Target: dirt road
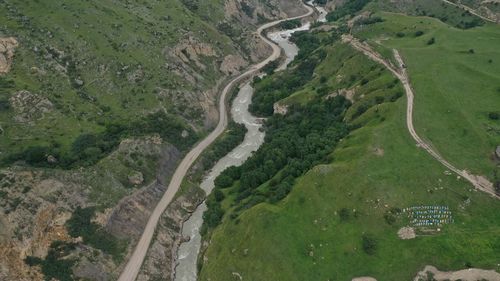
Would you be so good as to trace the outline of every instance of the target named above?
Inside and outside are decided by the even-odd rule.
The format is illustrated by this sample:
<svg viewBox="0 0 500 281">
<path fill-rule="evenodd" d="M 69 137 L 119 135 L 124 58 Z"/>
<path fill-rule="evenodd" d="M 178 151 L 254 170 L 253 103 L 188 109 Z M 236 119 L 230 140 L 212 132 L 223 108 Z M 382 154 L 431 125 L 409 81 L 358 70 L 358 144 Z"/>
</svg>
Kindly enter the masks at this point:
<svg viewBox="0 0 500 281">
<path fill-rule="evenodd" d="M 404 62 L 402 58 L 397 50 L 393 49 L 394 56 L 399 66 L 395 66 L 390 62 L 389 62 L 367 44 L 360 41 L 350 35 L 343 35 L 342 40 L 347 43 L 373 60 L 383 65 L 399 79 L 403 85 L 407 96 L 407 104 L 406 121 L 408 130 L 413 139 L 416 141 L 417 145 L 425 150 L 434 158 L 451 171 L 470 182 L 477 189 L 487 193 L 500 200 L 500 197 L 494 192 L 493 184 L 486 179 L 485 178 L 473 175 L 464 170 L 462 171 L 455 167 L 442 157 L 432 146 L 427 143 L 416 133 L 413 122 L 414 94 Z"/>
<path fill-rule="evenodd" d="M 265 24 L 258 28 L 257 33 L 260 38 L 272 47 L 272 53 L 268 58 L 261 62 L 252 66 L 244 73 L 230 81 L 223 90 L 220 96 L 219 105 L 219 122 L 216 128 L 203 140 L 194 147 L 184 158 L 173 175 L 167 190 L 154 210 L 149 219 L 142 235 L 137 245 L 124 270 L 118 280 L 121 281 L 134 281 L 138 274 L 147 252 L 160 217 L 174 197 L 178 190 L 182 181 L 190 167 L 199 156 L 226 128 L 228 121 L 226 106 L 226 97 L 229 91 L 240 81 L 256 73 L 268 63 L 279 58 L 281 50 L 278 46 L 268 39 L 261 33 L 266 29 L 274 26 L 285 20 L 300 19 L 311 15 L 314 11 L 311 7 L 304 5 L 308 12 L 303 15 L 276 21 Z"/>
<path fill-rule="evenodd" d="M 441 0 L 444 2 L 450 5 L 452 5 L 460 8 L 465 10 L 474 15 L 486 21 L 494 23 L 499 23 L 497 20 L 489 18 L 480 14 L 474 9 L 462 4 L 453 3 L 453 2 L 446 0 Z"/>
</svg>

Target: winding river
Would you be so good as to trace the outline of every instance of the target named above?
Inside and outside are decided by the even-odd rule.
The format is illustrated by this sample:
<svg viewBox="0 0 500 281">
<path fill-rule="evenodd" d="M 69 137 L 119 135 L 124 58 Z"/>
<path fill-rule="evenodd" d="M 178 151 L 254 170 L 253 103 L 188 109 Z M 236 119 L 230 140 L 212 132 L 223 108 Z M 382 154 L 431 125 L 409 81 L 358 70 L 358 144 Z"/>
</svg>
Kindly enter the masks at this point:
<svg viewBox="0 0 500 281">
<path fill-rule="evenodd" d="M 252 99 L 253 89 L 248 81 L 241 88 L 233 102 L 231 109 L 231 114 L 234 121 L 240 124 L 244 124 L 247 130 L 244 141 L 227 155 L 219 160 L 205 178 L 201 184 L 201 188 L 209 195 L 214 187 L 214 180 L 220 173 L 228 167 L 241 165 L 248 158 L 261 146 L 264 141 L 264 133 L 260 129 L 262 125 L 260 119 L 251 115 L 248 109 Z M 191 237 L 189 241 L 181 244 L 178 250 L 177 264 L 175 270 L 175 281 L 197 281 L 197 260 L 201 245 L 201 240 L 200 229 L 203 223 L 203 214 L 208 207 L 203 202 L 183 225 L 182 235 Z M 275 32 L 268 34 L 268 38 L 278 44 L 284 52 L 285 56 L 285 61 L 277 70 L 283 70 L 295 57 L 298 53 L 298 47 L 288 40 L 294 32 L 309 29 L 311 24 L 307 22 L 299 28 Z M 319 13 L 318 21 L 323 21 L 327 12 L 316 6 Z"/>
</svg>

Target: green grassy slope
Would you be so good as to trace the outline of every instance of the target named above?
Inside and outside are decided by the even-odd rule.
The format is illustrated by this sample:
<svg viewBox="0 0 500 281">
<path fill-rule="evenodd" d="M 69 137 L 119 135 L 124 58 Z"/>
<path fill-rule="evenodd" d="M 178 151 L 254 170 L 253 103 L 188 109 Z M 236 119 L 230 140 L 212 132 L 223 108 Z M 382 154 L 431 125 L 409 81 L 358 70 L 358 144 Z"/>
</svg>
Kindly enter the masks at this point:
<svg viewBox="0 0 500 281">
<path fill-rule="evenodd" d="M 211 245 L 206 254 L 208 261 L 203 264 L 201 279 L 233 280 L 232 272 L 239 272 L 245 280 L 348 280 L 356 276 L 370 275 L 380 280 L 408 280 L 428 263 L 443 269 L 462 269 L 469 263 L 473 266 L 496 269 L 500 247 L 499 231 L 497 224 L 499 206 L 494 200 L 470 190 L 470 186 L 452 176 L 443 175 L 444 169 L 423 151 L 415 147 L 414 142 L 406 132 L 405 123 L 400 117 L 405 111 L 404 99 L 394 104 L 388 104 L 379 108 L 379 114 L 385 118 L 385 122 L 375 121 L 351 134 L 333 154 L 335 160 L 332 164 L 317 166 L 300 179 L 289 196 L 279 205 L 260 204 L 241 215 L 238 222 L 227 220 L 213 233 Z M 444 227 L 439 235 L 418 237 L 414 240 L 399 240 L 395 232 L 406 223 L 399 219 L 393 226 L 385 222 L 383 215 L 392 207 L 404 207 L 432 204 L 449 206 L 455 217 L 455 223 Z M 376 253 L 368 256 L 362 249 L 362 236 L 365 232 L 373 235 L 378 242 Z M 338 214 L 343 207 L 349 209 L 351 214 L 347 221 L 341 221 Z M 375 147 L 384 149 L 384 156 L 377 156 L 374 152 Z M 363 117 L 373 119 L 373 111 Z M 470 197 L 470 205 L 464 202 Z"/>
<path fill-rule="evenodd" d="M 218 30 L 215 22 L 223 19 L 224 13 L 205 15 L 206 9 L 202 7 L 193 13 L 182 1 L 72 1 L 28 1 L 2 0 L 0 14 L 0 37 L 12 36 L 18 39 L 20 45 L 17 49 L 12 71 L 0 80 L 14 81 L 13 86 L 1 89 L 1 100 L 8 100 L 13 93 L 20 90 L 26 90 L 48 99 L 54 106 L 53 110 L 30 124 L 12 122 L 17 113 L 13 108 L 1 110 L 0 117 L 5 137 L 0 142 L 0 149 L 4 152 L 20 151 L 30 146 L 60 146 L 63 150 L 68 149 L 76 137 L 84 133 L 96 133 L 104 130 L 106 125 L 112 123 L 127 124 L 157 110 L 164 109 L 171 113 L 168 118 L 177 119 L 187 129 L 190 123 L 198 127 L 203 127 L 204 113 L 198 101 L 193 99 L 191 92 L 197 93 L 214 87 L 217 79 L 221 77 L 216 61 L 220 56 L 237 53 L 233 42 L 224 34 Z M 172 58 L 174 46 L 189 36 L 201 43 L 211 44 L 216 56 L 199 56 L 204 68 L 189 62 L 184 68 L 192 76 L 196 76 L 196 80 L 188 81 L 185 77 L 176 74 L 179 63 Z M 204 1 L 206 5 L 218 6 L 214 10 L 223 11 L 223 5 L 216 1 Z M 214 22 L 204 21 L 208 15 Z M 177 91 L 181 97 L 174 98 Z"/>
<path fill-rule="evenodd" d="M 425 18 L 408 17 L 394 14 L 381 14 L 386 21 L 372 25 L 357 33 L 357 36 L 369 39 L 374 46 L 378 40 L 383 46 L 400 50 L 404 58 L 416 93 L 415 102 L 415 125 L 418 132 L 427 139 L 448 159 L 462 169 L 468 169 L 475 173 L 485 175 L 491 180 L 495 180 L 495 164 L 491 157 L 496 146 L 500 144 L 500 122 L 489 117 L 490 113 L 499 112 L 500 98 L 500 51 L 497 47 L 500 43 L 500 29 L 494 24 L 467 30 L 455 29 L 436 20 Z M 426 45 L 430 38 L 435 38 L 436 44 Z M 423 36 L 415 37 L 415 31 L 424 31 Z M 397 31 L 406 35 L 402 39 L 395 36 Z"/>
<path fill-rule="evenodd" d="M 357 276 L 372 276 L 380 280 L 411 280 L 427 263 L 445 270 L 459 270 L 470 266 L 500 271 L 499 202 L 476 190 L 467 182 L 447 173 L 446 169 L 416 145 L 406 129 L 406 102 L 404 98 L 390 103 L 388 87 L 376 87 L 391 85 L 390 75 L 384 70 L 380 78 L 369 77 L 368 83 L 348 84 L 348 88 L 358 85 L 355 103 L 346 115 L 347 121 L 356 128 L 333 151 L 328 164 L 316 166 L 297 180 L 290 194 L 278 204 L 262 203 L 242 212 L 237 218 L 231 217 L 234 198 L 229 191 L 221 205 L 227 211 L 221 225 L 213 230 L 201 267 L 200 280 L 235 280 L 237 273 L 245 280 L 349 280 Z M 356 35 L 368 39 L 375 46 L 383 39 L 377 49 L 390 51 L 390 48 L 397 47 L 406 59 L 411 78 L 416 91 L 415 108 L 415 122 L 417 131 L 434 145 L 445 157 L 458 166 L 493 177 L 495 165 L 490 156 L 494 145 L 499 143 L 498 121 L 488 119 L 488 112 L 498 110 L 497 76 L 498 28 L 488 25 L 463 31 L 444 24 L 434 19 L 390 14 L 377 14 L 386 21 L 363 27 Z M 285 104 L 305 104 L 308 100 L 320 98 L 317 92 L 322 75 L 326 77 L 331 90 L 340 89 L 337 77 L 357 73 L 371 74 L 368 70 L 373 63 L 345 45 L 333 45 L 323 50 L 328 50 L 328 56 L 316 69 L 312 80 L 280 103 Z M 417 229 L 418 238 L 400 241 L 396 231 L 409 224 L 405 216 L 397 215 L 395 221 L 388 219 L 391 209 L 411 207 L 415 205 L 449 205 L 455 222 L 441 227 L 439 232 L 425 233 Z M 356 116 L 357 108 L 379 95 L 385 97 L 385 101 Z M 363 237 L 375 242 L 370 252 L 363 248 Z M 429 46 L 426 42 L 433 37 L 437 43 Z M 419 37 L 413 34 L 421 29 L 425 34 Z M 397 32 L 405 32 L 405 37 L 399 38 Z"/>
</svg>

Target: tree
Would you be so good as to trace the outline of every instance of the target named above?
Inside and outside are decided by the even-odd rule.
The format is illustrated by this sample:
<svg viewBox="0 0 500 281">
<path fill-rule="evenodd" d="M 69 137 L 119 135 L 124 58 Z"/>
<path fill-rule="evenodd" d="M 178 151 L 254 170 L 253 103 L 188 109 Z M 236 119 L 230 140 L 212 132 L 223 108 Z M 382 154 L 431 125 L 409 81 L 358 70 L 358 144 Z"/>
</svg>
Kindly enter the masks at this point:
<svg viewBox="0 0 500 281">
<path fill-rule="evenodd" d="M 222 202 L 220 201 L 224 200 L 225 196 L 223 192 L 218 189 L 215 189 L 213 192 L 215 200 L 218 202 Z"/>
</svg>

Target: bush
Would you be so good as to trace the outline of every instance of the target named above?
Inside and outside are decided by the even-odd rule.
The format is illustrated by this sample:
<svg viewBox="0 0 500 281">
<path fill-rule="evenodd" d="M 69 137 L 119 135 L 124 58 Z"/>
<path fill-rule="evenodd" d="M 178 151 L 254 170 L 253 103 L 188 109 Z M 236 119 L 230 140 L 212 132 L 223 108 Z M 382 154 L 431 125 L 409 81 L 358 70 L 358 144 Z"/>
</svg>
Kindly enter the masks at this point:
<svg viewBox="0 0 500 281">
<path fill-rule="evenodd" d="M 340 220 L 344 222 L 349 220 L 350 216 L 350 210 L 346 208 L 342 208 L 339 212 L 339 214 Z"/>
<path fill-rule="evenodd" d="M 400 38 L 405 37 L 405 33 L 401 32 L 397 32 L 396 35 L 396 37 Z"/>
<path fill-rule="evenodd" d="M 427 41 L 427 45 L 433 45 L 435 42 L 435 38 L 433 37 Z"/>
<path fill-rule="evenodd" d="M 489 119 L 494 120 L 499 120 L 500 118 L 500 113 L 498 112 L 492 112 L 488 113 L 488 115 Z"/>
<path fill-rule="evenodd" d="M 415 37 L 419 37 L 423 35 L 424 33 L 425 32 L 418 30 L 420 31 L 416 31 L 415 33 Z"/>
<path fill-rule="evenodd" d="M 387 224 L 388 223 L 389 225 L 393 225 L 396 221 L 396 217 L 391 213 L 388 212 L 384 214 L 384 218 Z"/>
<path fill-rule="evenodd" d="M 374 236 L 370 234 L 364 234 L 362 237 L 362 247 L 365 253 L 366 253 L 369 255 L 373 255 L 376 253 L 377 247 L 377 242 Z"/>
</svg>

